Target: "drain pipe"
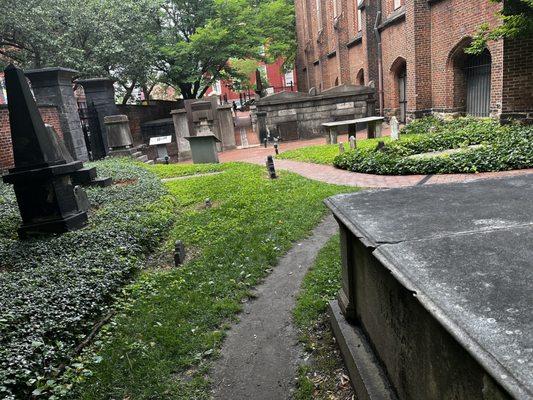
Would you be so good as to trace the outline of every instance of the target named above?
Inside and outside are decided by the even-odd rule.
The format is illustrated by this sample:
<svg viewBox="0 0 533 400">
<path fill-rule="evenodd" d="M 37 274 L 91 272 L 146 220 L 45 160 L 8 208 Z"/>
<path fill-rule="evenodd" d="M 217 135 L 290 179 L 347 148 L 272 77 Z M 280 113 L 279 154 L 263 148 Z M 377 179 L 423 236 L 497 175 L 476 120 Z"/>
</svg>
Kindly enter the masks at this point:
<svg viewBox="0 0 533 400">
<path fill-rule="evenodd" d="M 379 29 L 379 25 L 381 21 L 381 2 L 379 1 L 377 2 L 378 10 L 376 15 L 376 19 L 374 27 L 374 33 L 376 38 L 377 44 L 378 73 L 378 87 L 379 109 L 379 115 L 383 116 L 384 109 L 383 80 L 383 75 L 382 52 L 382 46 L 381 37 Z"/>
</svg>

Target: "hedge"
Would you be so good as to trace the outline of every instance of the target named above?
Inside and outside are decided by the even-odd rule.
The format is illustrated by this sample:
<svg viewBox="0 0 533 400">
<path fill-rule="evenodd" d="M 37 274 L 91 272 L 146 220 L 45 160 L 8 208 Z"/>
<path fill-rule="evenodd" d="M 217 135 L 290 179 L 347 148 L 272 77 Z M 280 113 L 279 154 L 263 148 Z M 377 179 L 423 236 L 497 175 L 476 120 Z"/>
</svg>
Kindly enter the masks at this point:
<svg viewBox="0 0 533 400">
<path fill-rule="evenodd" d="M 508 125 L 503 126 L 492 120 L 484 119 L 462 118 L 450 121 L 442 121 L 431 117 L 412 122 L 404 129 L 403 133 L 418 134 L 385 145 L 382 149 L 358 149 L 337 156 L 333 162 L 336 167 L 356 172 L 386 175 L 464 173 L 486 172 L 528 168 L 533 166 L 533 126 Z M 443 151 L 450 149 L 462 149 L 454 153 L 412 158 L 413 155 L 438 151 Z M 419 135 L 424 131 L 426 135 Z M 472 148 L 472 144 L 479 147 Z"/>
<path fill-rule="evenodd" d="M 62 364 L 68 366 L 74 349 L 102 316 L 109 312 L 108 308 L 113 298 L 141 265 L 145 255 L 154 249 L 173 222 L 173 204 L 166 195 L 166 190 L 156 175 L 131 161 L 112 160 L 96 163 L 100 174 L 113 177 L 116 183 L 108 188 L 92 188 L 87 191 L 92 206 L 89 226 L 80 230 L 47 238 L 19 241 L 16 237 L 16 229 L 20 220 L 14 194 L 10 186 L 0 183 L 0 398 L 11 399 L 37 396 L 54 387 L 54 379 Z"/>
</svg>

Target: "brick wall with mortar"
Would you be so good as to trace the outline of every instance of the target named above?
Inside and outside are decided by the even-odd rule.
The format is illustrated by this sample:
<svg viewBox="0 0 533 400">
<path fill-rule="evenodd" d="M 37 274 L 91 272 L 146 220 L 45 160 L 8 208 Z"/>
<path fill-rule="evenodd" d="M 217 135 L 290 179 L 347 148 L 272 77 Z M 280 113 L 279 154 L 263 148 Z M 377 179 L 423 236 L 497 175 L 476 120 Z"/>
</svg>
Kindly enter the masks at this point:
<svg viewBox="0 0 533 400">
<path fill-rule="evenodd" d="M 376 18 L 376 10 L 381 3 L 382 15 L 380 29 L 382 41 L 382 53 L 384 89 L 384 110 L 386 115 L 398 114 L 399 102 L 397 72 L 401 62 L 405 60 L 407 75 L 407 117 L 416 117 L 431 113 L 453 113 L 465 111 L 465 86 L 460 64 L 463 51 L 481 23 L 498 24 L 498 18 L 494 15 L 502 5 L 484 0 L 399 0 L 363 1 L 361 38 L 357 39 L 357 9 L 355 0 L 297 0 L 296 15 L 299 48 L 297 62 L 300 89 L 305 92 L 311 87 L 326 89 L 333 85 L 338 74 L 340 84 L 359 84 L 358 74 L 363 69 L 365 85 L 371 80 L 377 83 L 377 44 L 373 29 Z M 492 117 L 501 118 L 514 117 L 531 120 L 533 116 L 533 61 L 533 39 L 517 41 L 508 40 L 489 43 L 488 48 L 492 57 L 490 113 Z M 337 1 L 340 16 L 334 28 L 333 1 Z M 327 57 L 331 52 L 332 43 L 336 44 L 334 57 Z M 323 13 L 317 15 L 317 1 Z M 319 16 L 321 21 L 322 30 L 318 24 Z"/>
<path fill-rule="evenodd" d="M 9 113 L 7 105 L 0 105 L 0 173 L 14 167 L 10 126 L 9 119 Z M 57 107 L 50 105 L 39 105 L 39 110 L 44 122 L 54 127 L 60 138 L 64 137 L 63 136 Z"/>
</svg>

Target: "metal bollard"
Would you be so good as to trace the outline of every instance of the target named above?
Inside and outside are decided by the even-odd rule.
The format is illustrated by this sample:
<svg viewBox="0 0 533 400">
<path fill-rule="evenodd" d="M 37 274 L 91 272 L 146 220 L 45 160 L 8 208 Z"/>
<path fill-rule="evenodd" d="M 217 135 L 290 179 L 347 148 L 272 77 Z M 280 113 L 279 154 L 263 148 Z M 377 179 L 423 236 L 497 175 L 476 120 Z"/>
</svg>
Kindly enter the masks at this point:
<svg viewBox="0 0 533 400">
<path fill-rule="evenodd" d="M 268 139 L 266 137 L 264 140 L 264 147 L 267 148 Z"/>
<path fill-rule="evenodd" d="M 276 142 L 274 145 L 275 154 L 277 155 L 279 154 L 279 150 L 278 145 Z"/>
<path fill-rule="evenodd" d="M 277 177 L 274 164 L 273 158 L 272 156 L 268 156 L 267 159 L 266 164 L 269 175 L 271 179 L 276 179 Z"/>
</svg>

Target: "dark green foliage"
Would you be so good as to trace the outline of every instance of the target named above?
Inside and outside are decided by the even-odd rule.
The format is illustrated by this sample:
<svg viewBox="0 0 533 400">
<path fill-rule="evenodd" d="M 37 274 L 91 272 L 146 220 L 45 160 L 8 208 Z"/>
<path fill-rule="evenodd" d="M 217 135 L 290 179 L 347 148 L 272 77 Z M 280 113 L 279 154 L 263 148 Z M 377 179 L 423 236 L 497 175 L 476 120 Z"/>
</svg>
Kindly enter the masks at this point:
<svg viewBox="0 0 533 400">
<path fill-rule="evenodd" d="M 37 395 L 55 386 L 54 377 L 61 363 L 69 364 L 73 349 L 90 330 L 94 323 L 106 313 L 108 304 L 141 265 L 144 255 L 154 249 L 173 221 L 172 204 L 164 197 L 166 190 L 157 177 L 140 166 L 127 161 L 116 160 L 96 163 L 100 174 L 113 177 L 117 184 L 108 188 L 94 188 L 87 191 L 92 205 L 89 227 L 59 236 L 21 242 L 16 239 L 16 230 L 19 220 L 18 211 L 11 187 L 0 183 L 0 324 L 0 397 L 5 399 L 28 398 L 32 392 Z"/>
<path fill-rule="evenodd" d="M 486 172 L 528 168 L 533 166 L 533 127 L 514 125 L 502 126 L 491 120 L 484 120 L 465 118 L 445 122 L 430 118 L 414 121 L 404 129 L 404 133 L 418 133 L 412 137 L 403 138 L 396 142 L 389 143 L 382 151 L 359 149 L 335 157 L 334 165 L 340 168 L 358 172 L 388 175 Z M 450 154 L 412 158 L 408 157 L 416 154 L 462 148 L 462 151 Z M 475 148 L 467 148 L 472 145 L 482 145 Z"/>
</svg>

